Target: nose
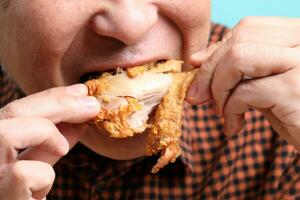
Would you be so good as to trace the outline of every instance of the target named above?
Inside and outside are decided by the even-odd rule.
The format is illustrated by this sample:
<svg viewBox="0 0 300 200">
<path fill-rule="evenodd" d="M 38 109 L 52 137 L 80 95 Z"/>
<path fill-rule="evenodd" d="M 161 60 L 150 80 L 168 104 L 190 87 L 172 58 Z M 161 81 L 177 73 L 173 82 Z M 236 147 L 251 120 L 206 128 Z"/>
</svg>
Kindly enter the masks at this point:
<svg viewBox="0 0 300 200">
<path fill-rule="evenodd" d="M 101 35 L 114 38 L 119 40 L 128 45 L 136 43 L 140 39 L 150 30 L 153 25 L 157 22 L 158 16 L 157 10 L 155 6 L 149 3 L 149 1 L 139 0 L 115 0 L 113 1 L 109 1 L 102 10 L 102 11 L 95 15 L 92 20 L 92 25 L 95 32 Z"/>
</svg>

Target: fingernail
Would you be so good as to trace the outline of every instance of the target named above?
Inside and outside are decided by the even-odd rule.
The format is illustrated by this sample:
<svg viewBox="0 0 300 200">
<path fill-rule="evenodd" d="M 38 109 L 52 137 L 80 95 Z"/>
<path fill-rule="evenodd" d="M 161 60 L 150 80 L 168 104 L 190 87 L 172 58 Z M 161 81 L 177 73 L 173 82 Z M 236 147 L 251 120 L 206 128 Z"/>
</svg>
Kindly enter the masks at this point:
<svg viewBox="0 0 300 200">
<path fill-rule="evenodd" d="M 218 108 L 216 104 L 215 103 L 213 109 L 214 107 L 214 111 L 215 115 L 219 116 L 218 115 Z"/>
<path fill-rule="evenodd" d="M 233 125 L 231 128 L 231 132 L 235 133 L 236 134 L 240 132 L 242 128 L 237 124 Z"/>
<path fill-rule="evenodd" d="M 87 96 L 83 97 L 80 97 L 79 100 L 83 107 L 84 107 L 89 110 L 99 110 L 99 102 L 95 97 L 91 96 Z"/>
<path fill-rule="evenodd" d="M 189 89 L 187 93 L 187 98 L 192 99 L 196 97 L 198 89 L 195 84 L 192 84 Z"/>
<path fill-rule="evenodd" d="M 210 95 L 210 91 L 207 89 L 208 87 L 205 81 L 200 80 L 200 76 L 196 82 L 197 83 L 193 83 L 187 93 L 187 98 L 198 104 L 206 102 L 211 99 Z"/>
<path fill-rule="evenodd" d="M 228 137 L 230 137 L 232 134 L 232 129 L 231 124 L 229 124 L 225 122 L 224 127 L 224 134 Z"/>
<path fill-rule="evenodd" d="M 222 116 L 222 114 L 221 110 L 217 104 L 215 104 L 214 109 L 215 114 L 220 117 Z"/>
<path fill-rule="evenodd" d="M 74 85 L 68 86 L 67 89 L 69 93 L 70 91 L 70 94 L 77 95 L 86 95 L 88 91 L 86 86 L 83 84 L 76 84 Z"/>
</svg>

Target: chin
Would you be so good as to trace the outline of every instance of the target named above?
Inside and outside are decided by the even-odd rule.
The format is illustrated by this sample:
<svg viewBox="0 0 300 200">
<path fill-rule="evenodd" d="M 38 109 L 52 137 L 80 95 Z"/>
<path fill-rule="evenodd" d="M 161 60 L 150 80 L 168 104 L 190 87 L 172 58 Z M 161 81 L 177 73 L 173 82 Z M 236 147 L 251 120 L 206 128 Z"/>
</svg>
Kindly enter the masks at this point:
<svg viewBox="0 0 300 200">
<path fill-rule="evenodd" d="M 102 156 L 117 160 L 130 160 L 143 157 L 145 156 L 145 152 L 147 141 L 147 132 L 127 138 L 114 138 L 110 136 L 108 132 L 104 129 L 99 129 L 94 126 L 90 126 L 86 133 L 80 140 L 81 143 L 96 153 Z"/>
</svg>

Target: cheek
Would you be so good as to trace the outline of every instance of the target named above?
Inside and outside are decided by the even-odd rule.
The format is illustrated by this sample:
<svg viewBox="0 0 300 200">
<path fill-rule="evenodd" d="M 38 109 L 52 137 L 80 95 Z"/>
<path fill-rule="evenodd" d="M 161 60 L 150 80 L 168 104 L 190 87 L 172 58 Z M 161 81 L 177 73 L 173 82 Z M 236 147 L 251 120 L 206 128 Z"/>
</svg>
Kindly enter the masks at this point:
<svg viewBox="0 0 300 200">
<path fill-rule="evenodd" d="M 1 61 L 13 77 L 25 92 L 31 93 L 40 90 L 62 84 L 59 71 L 60 61 L 66 51 L 72 42 L 77 33 L 84 25 L 88 19 L 89 12 L 83 1 L 65 1 L 61 0 L 43 1 L 22 1 L 14 2 L 14 0 L 4 14 L 0 15 L 0 26 L 2 27 L 0 41 L 0 49 Z M 45 76 L 47 76 L 47 80 L 45 83 Z"/>
<path fill-rule="evenodd" d="M 180 3 L 185 4 L 181 6 L 181 17 L 180 17 L 185 23 L 186 28 L 192 28 L 204 24 L 202 23 L 206 23 L 210 18 L 210 1 L 208 0 L 190 0 L 186 1 L 183 1 Z"/>
<path fill-rule="evenodd" d="M 170 8 L 173 8 L 172 17 L 174 19 L 182 34 L 184 45 L 184 53 L 183 57 L 187 64 L 191 54 L 198 50 L 205 48 L 207 45 L 210 32 L 210 28 L 211 22 L 210 18 L 211 10 L 210 0 L 174 0 L 173 4 L 171 4 Z M 175 3 L 177 9 L 173 9 L 175 8 Z M 187 69 L 190 67 L 189 65 Z"/>
</svg>

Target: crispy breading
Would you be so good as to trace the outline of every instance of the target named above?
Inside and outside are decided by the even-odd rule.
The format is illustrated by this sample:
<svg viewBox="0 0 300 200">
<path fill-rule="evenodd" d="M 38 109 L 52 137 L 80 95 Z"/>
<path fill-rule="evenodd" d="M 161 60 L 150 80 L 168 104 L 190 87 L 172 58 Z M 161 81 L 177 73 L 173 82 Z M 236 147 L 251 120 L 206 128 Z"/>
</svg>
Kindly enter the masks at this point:
<svg viewBox="0 0 300 200">
<path fill-rule="evenodd" d="M 129 68 L 126 70 L 129 77 L 133 78 L 147 71 L 155 73 L 175 72 L 181 72 L 181 67 L 182 61 L 176 60 L 167 60 L 166 62 L 152 63 L 146 64 L 144 65 L 131 68 Z"/>
<path fill-rule="evenodd" d="M 95 123 L 97 127 L 106 129 L 111 135 L 112 137 L 123 138 L 129 137 L 133 136 L 136 132 L 130 128 L 130 127 L 127 122 L 128 117 L 133 113 L 138 110 L 141 110 L 142 108 L 138 101 L 135 98 L 127 97 L 126 98 L 128 105 L 124 105 L 120 107 L 120 109 L 113 111 L 106 109 L 102 109 L 99 114 L 97 118 L 94 119 L 94 123 Z"/>
<path fill-rule="evenodd" d="M 105 95 L 112 87 L 111 82 L 110 84 L 111 79 L 114 75 L 107 73 L 105 73 L 99 77 L 99 78 L 87 81 L 86 84 L 89 90 L 89 95 L 92 95 L 99 99 L 104 105 L 98 115 L 94 120 L 94 122 L 97 126 L 97 127 L 106 129 L 110 134 L 111 137 L 122 138 L 130 137 L 137 133 L 141 133 L 148 127 L 148 123 L 145 122 L 143 125 L 138 128 L 133 128 L 128 124 L 128 120 L 131 115 L 136 111 L 140 110 L 144 107 L 139 103 L 139 100 L 132 97 L 121 97 L 126 99 L 127 103 L 119 108 L 114 110 L 105 108 L 105 105 L 110 103 L 112 96 L 110 95 Z M 155 74 L 171 72 L 177 72 L 181 70 L 182 61 L 172 60 L 163 63 L 153 64 L 155 63 L 146 64 L 144 65 L 126 69 L 126 72 L 119 70 L 119 74 L 124 73 L 128 75 L 128 79 L 133 79 L 147 71 L 147 72 Z M 151 83 L 151 80 L 147 81 Z"/>
<path fill-rule="evenodd" d="M 110 133 L 112 137 L 121 138 L 132 137 L 136 133 L 129 126 L 127 122 L 128 117 L 133 113 L 138 110 L 142 109 L 142 107 L 139 103 L 137 99 L 130 97 L 124 97 L 128 103 L 125 105 L 123 105 L 118 109 L 113 110 L 103 107 L 100 111 L 98 115 L 93 121 L 97 127 L 106 129 Z M 88 88 L 88 94 L 96 97 L 104 103 L 108 103 L 112 101 L 111 97 L 104 95 L 100 95 L 106 91 L 110 88 L 107 78 L 109 77 L 106 73 L 105 76 L 101 76 L 100 78 L 87 81 L 86 84 Z M 145 127 L 146 129 L 146 124 Z"/>
<path fill-rule="evenodd" d="M 113 109 L 109 109 L 104 106 L 94 121 L 97 127 L 106 129 L 112 137 L 123 138 L 133 136 L 134 134 L 144 132 L 147 127 L 148 129 L 148 133 L 147 144 L 145 154 L 149 156 L 161 152 L 161 156 L 157 163 L 152 169 L 152 173 L 155 173 L 170 162 L 174 162 L 180 154 L 179 139 L 181 132 L 183 105 L 187 90 L 196 73 L 196 70 L 185 72 L 181 72 L 182 61 L 170 60 L 163 63 L 152 63 L 127 69 L 126 72 L 129 79 L 140 78 L 144 73 L 149 72 L 156 74 L 167 73 L 171 78 L 171 80 L 165 91 L 159 100 L 157 108 L 153 108 L 152 117 L 136 130 L 129 125 L 128 120 L 134 113 L 143 109 L 143 106 L 140 100 L 133 97 L 112 97 L 111 95 L 107 95 L 106 92 L 110 90 L 112 86 L 109 80 L 113 75 L 106 73 L 97 79 L 88 81 L 86 84 L 89 89 L 89 95 L 94 95 L 104 104 L 108 104 L 114 101 L 123 101 L 118 108 Z M 168 83 L 162 83 L 162 85 L 166 85 Z"/>
<path fill-rule="evenodd" d="M 184 101 L 186 96 L 186 92 L 193 79 L 195 75 L 197 70 L 187 72 L 175 73 L 173 75 L 173 81 L 167 93 L 163 98 L 156 111 L 154 115 L 151 119 L 151 123 L 150 129 L 148 133 L 148 139 L 146 151 L 146 155 L 150 155 L 155 154 L 161 151 L 161 156 L 156 165 L 152 169 L 152 173 L 156 173 L 162 168 L 170 162 L 174 162 L 180 154 L 179 142 L 179 138 L 181 134 L 182 116 Z"/>
</svg>

